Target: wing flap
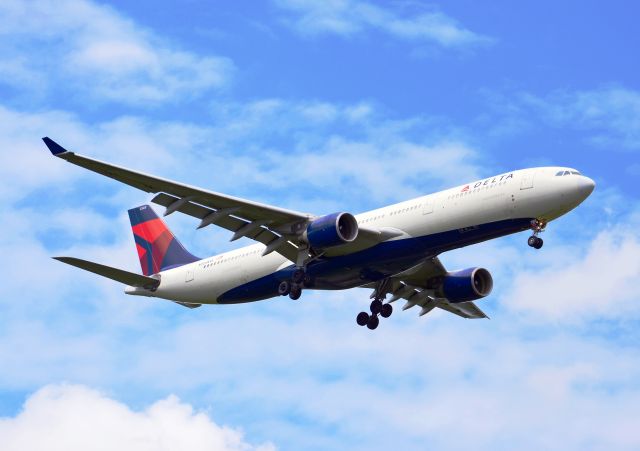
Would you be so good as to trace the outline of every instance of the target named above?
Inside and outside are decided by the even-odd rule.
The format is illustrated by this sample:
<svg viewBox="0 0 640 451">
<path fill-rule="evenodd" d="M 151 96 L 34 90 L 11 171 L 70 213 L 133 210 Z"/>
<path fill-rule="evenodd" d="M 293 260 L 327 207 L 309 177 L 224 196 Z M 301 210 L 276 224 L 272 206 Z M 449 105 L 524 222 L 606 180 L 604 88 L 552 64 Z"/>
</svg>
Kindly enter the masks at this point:
<svg viewBox="0 0 640 451">
<path fill-rule="evenodd" d="M 474 319 L 489 318 L 486 314 L 472 302 L 458 303 L 450 303 L 445 301 L 438 303 L 437 307 L 467 319 Z"/>
<path fill-rule="evenodd" d="M 210 215 L 215 213 L 216 210 L 188 201 L 180 205 L 176 210 L 184 214 L 203 220 Z M 250 223 L 249 221 L 236 217 L 231 214 L 218 216 L 213 223 L 218 226 L 226 229 L 235 233 Z M 244 235 L 246 237 L 262 243 L 267 246 L 275 240 L 279 239 L 281 236 L 264 227 L 260 227 Z M 295 262 L 297 255 L 297 247 L 287 241 L 284 242 L 274 250 L 290 260 Z M 164 193 L 160 193 L 153 198 L 152 202 L 167 207 L 171 205 L 175 205 L 180 199 L 174 196 Z"/>
<path fill-rule="evenodd" d="M 72 257 L 53 257 L 54 259 L 62 262 L 122 283 L 130 286 L 148 289 L 156 289 L 160 283 L 160 279 L 145 276 L 100 264 Z"/>
<path fill-rule="evenodd" d="M 433 290 L 428 287 L 427 282 L 432 278 L 445 275 L 448 271 L 437 257 L 432 257 L 400 273 L 394 275 L 386 280 L 365 285 L 362 287 L 375 289 L 373 297 L 377 295 L 384 296 L 388 294 L 393 295 L 388 302 L 394 302 L 400 299 L 404 299 L 408 302 L 403 306 L 403 311 L 417 306 L 421 307 L 419 315 L 423 316 L 437 307 L 461 317 L 469 319 L 488 318 L 486 314 L 472 302 L 456 303 L 451 303 L 445 298 L 437 297 Z"/>
</svg>

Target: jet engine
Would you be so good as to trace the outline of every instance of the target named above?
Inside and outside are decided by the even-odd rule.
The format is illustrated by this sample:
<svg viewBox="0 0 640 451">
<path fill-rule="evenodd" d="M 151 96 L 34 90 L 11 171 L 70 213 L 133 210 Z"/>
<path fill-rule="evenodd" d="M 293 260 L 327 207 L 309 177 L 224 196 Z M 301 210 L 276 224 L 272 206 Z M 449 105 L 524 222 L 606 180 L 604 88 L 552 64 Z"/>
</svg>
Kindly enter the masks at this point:
<svg viewBox="0 0 640 451">
<path fill-rule="evenodd" d="M 447 273 L 443 278 L 441 288 L 442 293 L 450 302 L 455 303 L 471 301 L 485 297 L 491 293 L 493 286 L 493 280 L 491 275 L 487 269 L 475 267 Z"/>
<path fill-rule="evenodd" d="M 322 249 L 337 246 L 354 241 L 358 234 L 358 226 L 356 218 L 350 213 L 342 212 L 324 216 L 316 219 L 308 225 L 302 238 L 314 249 Z"/>
</svg>

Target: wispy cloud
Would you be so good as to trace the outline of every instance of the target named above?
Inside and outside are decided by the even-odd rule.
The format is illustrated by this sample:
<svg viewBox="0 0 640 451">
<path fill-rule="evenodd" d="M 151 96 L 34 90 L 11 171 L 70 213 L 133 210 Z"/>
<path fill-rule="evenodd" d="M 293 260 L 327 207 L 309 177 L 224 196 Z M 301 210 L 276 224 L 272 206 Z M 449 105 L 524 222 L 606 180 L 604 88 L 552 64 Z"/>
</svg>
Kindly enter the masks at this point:
<svg viewBox="0 0 640 451">
<path fill-rule="evenodd" d="M 577 127 L 590 130 L 592 142 L 601 147 L 608 147 L 614 150 L 640 150 L 640 91 L 619 87 L 605 87 L 599 89 L 569 93 L 557 93 L 544 100 L 540 106 L 548 112 L 550 120 L 563 125 L 572 124 Z"/>
<path fill-rule="evenodd" d="M 621 86 L 605 86 L 589 90 L 559 90 L 544 94 L 536 94 L 529 92 L 515 93 L 507 97 L 493 93 L 488 95 L 500 120 L 490 126 L 495 134 L 508 134 L 529 129 L 533 124 L 538 122 L 551 127 L 559 127 L 584 133 L 588 142 L 596 147 L 614 151 L 640 151 L 640 91 Z"/>
<path fill-rule="evenodd" d="M 391 7 L 382 7 L 365 1 L 343 0 L 322 1 L 312 0 L 276 0 L 274 4 L 289 13 L 287 20 L 298 32 L 305 35 L 330 34 L 349 36 L 372 30 L 379 31 L 400 39 L 419 42 L 429 42 L 445 47 L 460 47 L 491 43 L 492 39 L 468 30 L 452 18 L 437 10 L 403 13 Z"/>
<path fill-rule="evenodd" d="M 183 98 L 193 98 L 209 90 L 219 88 L 228 84 L 233 67 L 229 59 L 217 56 L 201 56 L 179 48 L 138 25 L 111 8 L 88 0 L 65 0 L 57 2 L 46 0 L 7 0 L 0 3 L 0 82 L 15 87 L 45 96 L 53 92 L 59 95 L 80 97 L 94 101 L 109 101 L 137 105 L 179 101 Z"/>
<path fill-rule="evenodd" d="M 505 294 L 509 307 L 516 311 L 525 311 L 538 321 L 553 321 L 582 324 L 591 320 L 606 320 L 629 321 L 640 319 L 640 309 L 637 303 L 640 293 L 637 282 L 640 278 L 640 236 L 637 232 L 637 225 L 629 225 L 625 227 L 619 226 L 601 232 L 586 250 L 577 249 L 567 252 L 568 258 L 551 259 L 546 267 L 520 271 L 514 280 L 511 291 Z M 539 284 L 542 279 L 545 283 Z"/>
<path fill-rule="evenodd" d="M 29 397 L 20 413 L 14 418 L 0 418 L 0 440 L 5 451 L 48 449 L 63 449 L 71 451 L 83 451 L 89 449 L 116 449 L 124 451 L 169 449 L 173 450 L 216 451 L 268 451 L 276 449 L 271 445 L 252 446 L 245 441 L 241 432 L 230 428 L 216 425 L 205 412 L 195 412 L 189 404 L 182 403 L 175 395 L 155 402 L 143 411 L 133 411 L 126 405 L 87 387 L 75 385 L 51 385 L 43 388 Z"/>
</svg>

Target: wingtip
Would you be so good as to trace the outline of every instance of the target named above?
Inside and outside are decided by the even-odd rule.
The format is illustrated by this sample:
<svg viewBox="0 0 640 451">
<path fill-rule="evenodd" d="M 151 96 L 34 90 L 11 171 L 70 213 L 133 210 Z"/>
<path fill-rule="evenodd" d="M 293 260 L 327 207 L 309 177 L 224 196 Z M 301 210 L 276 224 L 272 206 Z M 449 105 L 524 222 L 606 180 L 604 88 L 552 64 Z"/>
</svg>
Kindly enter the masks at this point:
<svg viewBox="0 0 640 451">
<path fill-rule="evenodd" d="M 42 139 L 52 154 L 56 156 L 60 154 L 68 152 L 68 151 L 50 138 L 48 137 L 43 137 Z"/>
</svg>

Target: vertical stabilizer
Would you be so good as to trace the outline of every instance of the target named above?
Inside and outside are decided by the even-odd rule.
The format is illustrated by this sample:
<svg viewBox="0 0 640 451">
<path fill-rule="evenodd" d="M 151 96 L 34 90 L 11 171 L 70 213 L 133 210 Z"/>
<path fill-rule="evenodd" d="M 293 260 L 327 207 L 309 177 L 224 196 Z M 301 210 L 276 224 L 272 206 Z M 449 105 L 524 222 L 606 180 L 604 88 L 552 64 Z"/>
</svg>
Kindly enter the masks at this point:
<svg viewBox="0 0 640 451">
<path fill-rule="evenodd" d="M 188 252 L 149 205 L 144 205 L 128 210 L 130 220 L 143 274 L 148 276 L 170 268 L 181 266 L 200 259 Z"/>
</svg>

